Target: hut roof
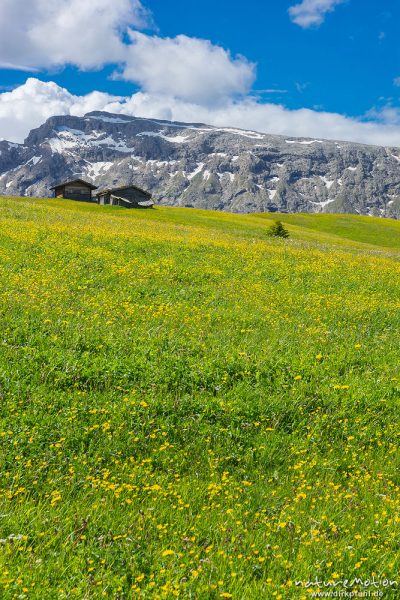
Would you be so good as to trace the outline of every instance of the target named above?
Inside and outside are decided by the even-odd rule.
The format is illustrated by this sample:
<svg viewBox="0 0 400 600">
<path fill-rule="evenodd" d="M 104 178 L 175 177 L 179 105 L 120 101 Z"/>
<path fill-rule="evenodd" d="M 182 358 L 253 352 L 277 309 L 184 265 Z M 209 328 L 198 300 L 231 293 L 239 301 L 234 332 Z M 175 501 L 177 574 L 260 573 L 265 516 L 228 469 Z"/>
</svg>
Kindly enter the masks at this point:
<svg viewBox="0 0 400 600">
<path fill-rule="evenodd" d="M 106 194 L 113 194 L 113 195 L 128 189 L 134 189 L 145 194 L 150 198 L 153 197 L 151 193 L 135 185 L 131 184 L 132 185 L 127 185 L 115 188 L 112 188 L 104 189 L 96 193 L 96 196 L 98 196 Z"/>
<path fill-rule="evenodd" d="M 63 182 L 62 182 L 50 188 L 51 189 L 55 189 L 59 187 L 70 185 L 75 183 L 79 183 L 84 185 L 92 190 L 98 189 L 98 187 L 88 182 L 81 179 L 73 179 L 75 180 L 71 180 Z"/>
<path fill-rule="evenodd" d="M 141 206 L 142 207 L 149 207 L 154 205 L 154 203 L 151 199 L 147 200 L 134 202 L 125 198 L 117 196 L 118 195 L 111 194 L 112 198 L 114 198 L 118 200 L 122 200 L 124 202 L 128 204 Z"/>
</svg>

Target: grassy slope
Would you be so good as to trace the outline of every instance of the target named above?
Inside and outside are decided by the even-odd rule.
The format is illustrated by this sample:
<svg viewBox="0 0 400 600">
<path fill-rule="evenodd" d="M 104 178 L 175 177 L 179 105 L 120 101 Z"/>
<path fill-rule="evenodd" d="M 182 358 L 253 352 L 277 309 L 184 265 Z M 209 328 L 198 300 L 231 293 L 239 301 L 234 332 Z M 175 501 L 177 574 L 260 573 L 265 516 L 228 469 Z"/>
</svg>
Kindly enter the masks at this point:
<svg viewBox="0 0 400 600">
<path fill-rule="evenodd" d="M 0 518 L 3 569 L 0 581 L 0 598 L 62 599 L 67 598 L 309 598 L 294 581 L 387 577 L 395 579 L 398 572 L 398 524 L 400 520 L 398 439 L 400 222 L 335 215 L 281 215 L 293 235 L 287 242 L 264 237 L 269 215 L 232 215 L 161 207 L 153 211 L 130 211 L 59 201 L 4 200 L 0 201 L 0 288 L 1 316 L 0 367 L 2 472 Z"/>
</svg>

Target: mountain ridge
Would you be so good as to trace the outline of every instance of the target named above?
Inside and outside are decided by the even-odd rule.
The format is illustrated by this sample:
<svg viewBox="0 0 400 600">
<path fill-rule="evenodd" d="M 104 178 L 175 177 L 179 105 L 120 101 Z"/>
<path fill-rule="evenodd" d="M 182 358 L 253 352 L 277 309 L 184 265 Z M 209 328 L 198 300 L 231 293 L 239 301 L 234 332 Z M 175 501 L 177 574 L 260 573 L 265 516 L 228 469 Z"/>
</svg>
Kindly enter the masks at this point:
<svg viewBox="0 0 400 600">
<path fill-rule="evenodd" d="M 268 212 L 345 213 L 400 218 L 400 148 L 374 146 L 350 142 L 265 134 L 231 127 L 217 127 L 199 123 L 175 122 L 94 111 L 82 116 L 53 116 L 29 134 L 22 145 L 0 140 L 0 195 L 48 196 L 53 185 L 61 180 L 82 177 L 101 187 L 133 183 L 152 192 L 156 202 L 160 204 L 222 210 L 241 213 Z"/>
</svg>

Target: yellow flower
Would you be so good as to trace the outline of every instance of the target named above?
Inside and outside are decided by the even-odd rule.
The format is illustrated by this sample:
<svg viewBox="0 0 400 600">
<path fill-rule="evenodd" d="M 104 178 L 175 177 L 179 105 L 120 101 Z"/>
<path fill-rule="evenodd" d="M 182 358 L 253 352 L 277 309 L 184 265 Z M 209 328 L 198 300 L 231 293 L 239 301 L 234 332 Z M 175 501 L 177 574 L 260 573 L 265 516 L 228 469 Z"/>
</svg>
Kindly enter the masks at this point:
<svg viewBox="0 0 400 600">
<path fill-rule="evenodd" d="M 298 375 L 293 378 L 295 379 L 293 380 L 298 381 L 302 379 L 302 376 Z"/>
<path fill-rule="evenodd" d="M 232 594 L 231 594 L 227 592 L 224 592 L 220 594 L 220 597 L 223 598 L 232 598 Z"/>
<path fill-rule="evenodd" d="M 173 555 L 174 553 L 174 551 L 170 549 L 167 549 L 163 551 L 162 556 L 166 556 Z"/>
</svg>

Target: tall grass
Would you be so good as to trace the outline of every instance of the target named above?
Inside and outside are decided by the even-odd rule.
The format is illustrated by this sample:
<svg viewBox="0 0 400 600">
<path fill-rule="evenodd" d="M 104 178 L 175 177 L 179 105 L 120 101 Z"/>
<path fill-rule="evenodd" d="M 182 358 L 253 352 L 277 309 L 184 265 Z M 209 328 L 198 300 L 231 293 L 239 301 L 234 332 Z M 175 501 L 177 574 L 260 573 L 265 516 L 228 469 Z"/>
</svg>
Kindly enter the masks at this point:
<svg viewBox="0 0 400 600">
<path fill-rule="evenodd" d="M 300 599 L 347 578 L 334 589 L 363 590 L 365 581 L 375 578 L 380 591 L 396 598 L 398 574 L 400 506 L 398 405 L 400 398 L 399 347 L 399 265 L 400 223 L 347 217 L 345 234 L 342 216 L 280 216 L 292 234 L 288 241 L 266 237 L 267 215 L 240 216 L 175 209 L 132 211 L 59 201 L 1 200 L 0 204 L 0 315 L 1 472 L 0 499 L 1 598 L 64 599 L 69 598 Z"/>
</svg>

